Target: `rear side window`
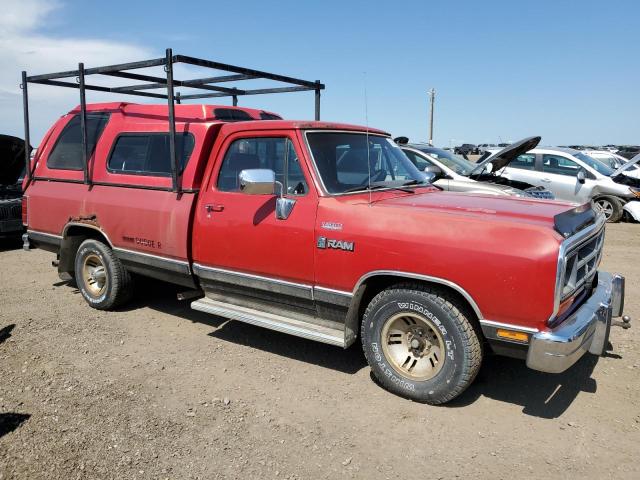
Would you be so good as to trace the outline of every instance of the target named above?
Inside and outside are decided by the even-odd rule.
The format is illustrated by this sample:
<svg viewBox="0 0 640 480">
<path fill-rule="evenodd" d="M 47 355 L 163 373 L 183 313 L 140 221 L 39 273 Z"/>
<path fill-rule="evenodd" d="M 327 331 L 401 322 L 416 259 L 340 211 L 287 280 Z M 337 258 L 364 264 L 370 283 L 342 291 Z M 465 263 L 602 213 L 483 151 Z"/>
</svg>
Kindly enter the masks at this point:
<svg viewBox="0 0 640 480">
<path fill-rule="evenodd" d="M 160 176 L 171 176 L 171 159 L 168 133 L 133 133 L 118 136 L 112 149 L 108 162 L 108 170 L 113 173 L 119 173 L 137 175 Z M 186 133 L 177 133 L 175 145 L 179 163 L 179 171 L 182 172 L 188 161 L 193 150 L 195 142 L 193 135 Z"/>
<path fill-rule="evenodd" d="M 520 169 L 533 170 L 535 169 L 535 154 L 523 154 L 519 156 L 507 165 L 511 167 Z"/>
<path fill-rule="evenodd" d="M 423 170 L 433 164 L 422 157 L 419 156 L 415 153 L 409 150 L 403 150 L 404 153 L 419 170 Z"/>
<path fill-rule="evenodd" d="M 76 115 L 69 122 L 62 131 L 54 147 L 47 160 L 47 167 L 51 169 L 74 170 L 82 171 L 84 165 L 82 147 L 82 140 L 80 116 Z M 109 114 L 87 114 L 86 122 L 87 128 L 87 138 L 89 157 L 93 154 L 96 145 L 109 119 Z"/>
</svg>

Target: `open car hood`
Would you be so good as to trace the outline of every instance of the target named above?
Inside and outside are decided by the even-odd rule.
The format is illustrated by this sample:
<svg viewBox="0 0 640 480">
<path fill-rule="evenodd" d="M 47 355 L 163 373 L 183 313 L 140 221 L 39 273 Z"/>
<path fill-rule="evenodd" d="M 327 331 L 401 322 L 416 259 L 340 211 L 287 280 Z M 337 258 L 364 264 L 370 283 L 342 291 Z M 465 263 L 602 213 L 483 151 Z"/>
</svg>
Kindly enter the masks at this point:
<svg viewBox="0 0 640 480">
<path fill-rule="evenodd" d="M 0 185 L 7 186 L 17 184 L 24 169 L 25 161 L 24 149 L 26 143 L 20 138 L 7 135 L 0 135 Z"/>
<path fill-rule="evenodd" d="M 526 138 L 514 143 L 481 161 L 478 164 L 472 171 L 469 176 L 477 175 L 483 172 L 484 169 L 488 163 L 492 163 L 492 172 L 496 172 L 503 168 L 520 155 L 535 148 L 541 140 L 540 135 Z"/>
<path fill-rule="evenodd" d="M 614 177 L 622 173 L 633 165 L 637 164 L 640 160 L 640 154 L 638 154 L 626 163 L 624 164 L 616 170 L 611 175 L 611 177 Z"/>
</svg>

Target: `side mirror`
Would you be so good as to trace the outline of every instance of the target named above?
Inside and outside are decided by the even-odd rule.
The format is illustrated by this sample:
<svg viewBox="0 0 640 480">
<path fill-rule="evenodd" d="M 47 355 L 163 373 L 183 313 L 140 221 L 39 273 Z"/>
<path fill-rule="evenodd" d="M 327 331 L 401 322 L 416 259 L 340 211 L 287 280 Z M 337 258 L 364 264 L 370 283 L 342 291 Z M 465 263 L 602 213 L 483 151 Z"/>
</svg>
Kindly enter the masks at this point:
<svg viewBox="0 0 640 480">
<path fill-rule="evenodd" d="M 582 170 L 579 170 L 576 176 L 577 180 L 579 183 L 584 184 L 586 179 L 585 171 L 581 169 Z"/>
<path fill-rule="evenodd" d="M 423 174 L 425 181 L 431 184 L 437 179 L 435 174 L 432 172 L 426 172 L 426 170 Z"/>
<path fill-rule="evenodd" d="M 278 220 L 286 220 L 290 215 L 297 200 L 285 197 L 282 184 L 275 179 L 275 171 L 268 169 L 247 169 L 240 172 L 239 177 L 240 191 L 247 194 L 260 195 L 275 195 L 277 188 L 280 191 L 279 196 L 276 200 L 275 211 L 275 215 Z"/>
<path fill-rule="evenodd" d="M 437 166 L 433 165 L 427 165 L 429 166 L 425 167 L 424 172 L 426 174 L 431 174 L 435 180 L 443 176 L 443 172 L 442 169 Z"/>
<path fill-rule="evenodd" d="M 248 169 L 240 171 L 239 178 L 240 191 L 247 194 L 260 195 L 274 195 L 276 188 L 275 171 L 268 169 Z"/>
</svg>

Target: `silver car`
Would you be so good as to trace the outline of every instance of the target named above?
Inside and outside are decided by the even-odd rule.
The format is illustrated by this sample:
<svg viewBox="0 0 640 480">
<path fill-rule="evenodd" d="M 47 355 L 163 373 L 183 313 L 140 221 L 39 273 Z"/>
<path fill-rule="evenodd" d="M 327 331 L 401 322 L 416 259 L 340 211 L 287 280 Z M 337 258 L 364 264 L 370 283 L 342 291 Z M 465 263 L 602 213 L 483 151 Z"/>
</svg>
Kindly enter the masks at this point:
<svg viewBox="0 0 640 480">
<path fill-rule="evenodd" d="M 434 176 L 433 183 L 447 191 L 488 194 L 493 195 L 507 195 L 522 196 L 547 199 L 553 199 L 552 193 L 545 189 L 526 183 L 508 179 L 488 172 L 484 162 L 474 163 L 458 156 L 448 151 L 425 144 L 410 144 L 399 141 L 401 149 L 418 169 Z M 491 159 L 494 164 L 506 165 L 520 154 L 537 145 L 540 137 L 534 137 L 509 146 L 501 151 Z M 397 141 L 406 137 L 398 137 Z"/>
<path fill-rule="evenodd" d="M 553 147 L 533 149 L 520 155 L 500 171 L 503 177 L 543 187 L 554 193 L 556 199 L 582 203 L 591 200 L 603 210 L 608 222 L 618 222 L 626 211 L 638 220 L 633 212 L 637 212 L 640 198 L 640 180 L 624 174 L 624 171 L 633 167 L 634 163 L 630 162 L 615 170 L 580 151 L 568 148 Z M 488 157 L 484 163 L 491 163 L 492 157 Z"/>
</svg>

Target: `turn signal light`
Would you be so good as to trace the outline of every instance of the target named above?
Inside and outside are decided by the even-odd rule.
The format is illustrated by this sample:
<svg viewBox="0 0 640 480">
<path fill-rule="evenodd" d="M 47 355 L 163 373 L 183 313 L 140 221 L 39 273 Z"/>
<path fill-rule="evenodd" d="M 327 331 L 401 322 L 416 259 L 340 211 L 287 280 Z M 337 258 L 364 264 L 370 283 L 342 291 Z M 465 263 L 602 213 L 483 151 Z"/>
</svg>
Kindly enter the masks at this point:
<svg viewBox="0 0 640 480">
<path fill-rule="evenodd" d="M 521 332 L 503 329 L 497 329 L 497 336 L 501 338 L 507 339 L 513 341 L 528 343 L 529 339 L 529 335 L 525 333 Z"/>
</svg>

